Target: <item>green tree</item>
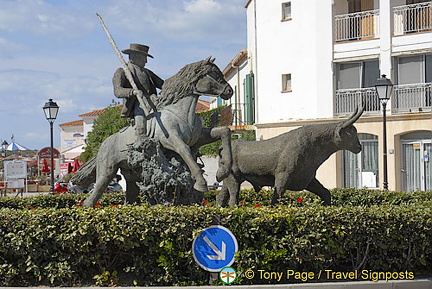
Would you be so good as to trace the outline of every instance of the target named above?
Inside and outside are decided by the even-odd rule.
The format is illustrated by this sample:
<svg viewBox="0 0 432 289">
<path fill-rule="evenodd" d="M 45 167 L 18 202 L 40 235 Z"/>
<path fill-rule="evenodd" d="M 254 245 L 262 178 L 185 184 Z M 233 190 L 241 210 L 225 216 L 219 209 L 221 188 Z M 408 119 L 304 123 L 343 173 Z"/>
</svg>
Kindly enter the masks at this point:
<svg viewBox="0 0 432 289">
<path fill-rule="evenodd" d="M 113 99 L 113 103 L 108 107 L 105 110 L 94 122 L 93 126 L 93 130 L 89 133 L 87 138 L 86 143 L 85 151 L 81 154 L 80 159 L 81 161 L 85 162 L 89 160 L 96 155 L 103 141 L 111 135 L 117 132 L 121 129 L 130 124 L 129 119 L 121 118 L 121 111 L 122 107 L 117 101 L 116 103 Z"/>
</svg>

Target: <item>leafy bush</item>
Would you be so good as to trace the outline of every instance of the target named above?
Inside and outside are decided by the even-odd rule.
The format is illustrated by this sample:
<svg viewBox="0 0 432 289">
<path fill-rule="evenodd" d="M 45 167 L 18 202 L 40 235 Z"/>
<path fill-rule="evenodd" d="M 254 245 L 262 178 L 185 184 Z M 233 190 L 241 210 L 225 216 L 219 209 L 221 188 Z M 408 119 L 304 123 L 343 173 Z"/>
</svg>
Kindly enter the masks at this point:
<svg viewBox="0 0 432 289">
<path fill-rule="evenodd" d="M 334 190 L 335 206 L 323 207 L 313 195 L 303 192 L 288 192 L 283 200 L 285 204 L 274 207 L 264 206 L 271 194 L 270 190 L 255 194 L 250 191 L 242 191 L 243 207 L 231 208 L 217 208 L 212 205 L 214 192 L 208 194 L 206 206 L 179 207 L 149 206 L 145 205 L 129 206 L 122 205 L 124 196 L 120 194 L 105 195 L 97 208 L 84 208 L 79 205 L 86 195 L 69 195 L 41 196 L 29 198 L 4 198 L 0 200 L 0 286 L 26 286 L 51 285 L 76 286 L 93 284 L 98 285 L 199 285 L 208 283 L 208 273 L 199 268 L 194 261 L 191 250 L 193 240 L 203 228 L 210 226 L 215 215 L 220 216 L 221 224 L 231 230 L 238 239 L 239 249 L 234 266 L 240 274 L 237 284 L 261 283 L 266 280 L 248 280 L 241 274 L 249 269 L 284 272 L 288 269 L 300 271 L 314 271 L 322 269 L 345 271 L 360 269 L 379 271 L 403 271 L 410 270 L 416 273 L 432 272 L 432 213 L 430 209 L 432 192 L 407 193 L 343 190 Z"/>
<path fill-rule="evenodd" d="M 425 205 L 432 205 L 432 191 L 406 192 L 399 192 L 378 190 L 345 188 L 337 188 L 331 190 L 332 200 L 332 206 L 361 206 L 402 205 L 417 204 L 421 203 Z M 307 191 L 296 192 L 287 190 L 281 198 L 280 205 L 293 205 L 300 206 L 321 205 L 320 198 L 316 195 Z M 240 201 L 240 206 L 253 206 L 257 204 L 264 205 L 270 205 L 274 190 L 264 189 L 257 193 L 252 189 L 247 190 L 241 190 L 239 199 Z M 213 204 L 219 191 L 211 191 L 206 194 L 206 199 Z"/>
<path fill-rule="evenodd" d="M 126 118 L 121 118 L 121 114 L 122 106 L 117 102 L 113 100 L 112 101 L 111 105 L 105 109 L 103 113 L 98 116 L 98 117 L 94 122 L 93 128 L 91 132 L 89 132 L 86 143 L 85 151 L 80 155 L 80 161 L 86 162 L 96 155 L 103 141 L 111 135 L 117 132 L 121 129 L 129 125 L 130 121 Z"/>
</svg>

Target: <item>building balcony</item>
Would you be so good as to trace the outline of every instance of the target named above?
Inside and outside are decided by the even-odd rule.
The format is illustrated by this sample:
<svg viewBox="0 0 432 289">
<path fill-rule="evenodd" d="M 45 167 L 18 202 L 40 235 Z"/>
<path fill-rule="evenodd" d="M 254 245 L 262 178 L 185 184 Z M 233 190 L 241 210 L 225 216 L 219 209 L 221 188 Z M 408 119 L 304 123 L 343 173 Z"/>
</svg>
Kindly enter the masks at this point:
<svg viewBox="0 0 432 289">
<path fill-rule="evenodd" d="M 232 106 L 232 120 L 233 118 L 232 124 L 235 126 L 245 126 L 252 125 L 253 123 L 252 108 L 250 103 L 234 103 L 230 106 Z"/>
<path fill-rule="evenodd" d="M 392 113 L 406 113 L 427 111 L 431 111 L 432 95 L 432 83 L 421 83 L 417 84 L 395 85 L 394 92 L 391 100 L 392 104 Z M 381 105 L 374 87 L 369 88 L 349 89 L 337 90 L 335 94 L 335 116 L 342 116 L 347 115 L 355 111 L 356 108 L 361 105 L 363 100 L 365 103 L 365 113 L 370 114 L 375 114 L 380 113 Z"/>
<path fill-rule="evenodd" d="M 365 112 L 371 114 L 375 113 L 379 113 L 380 109 L 380 103 L 376 93 L 375 87 L 368 88 L 348 89 L 337 90 L 335 94 L 335 116 L 343 116 L 351 113 L 355 111 L 357 107 L 361 106 L 364 101 L 365 105 Z"/>
<path fill-rule="evenodd" d="M 335 42 L 341 42 L 374 39 L 380 37 L 379 25 L 380 17 L 380 13 L 384 13 L 378 9 L 347 14 L 336 15 L 334 19 L 334 38 Z M 392 11 L 393 15 L 393 35 L 398 36 L 413 33 L 429 32 L 432 31 L 432 19 L 431 15 L 432 5 L 430 1 L 413 4 L 393 7 Z"/>
<path fill-rule="evenodd" d="M 393 96 L 394 98 L 392 102 L 393 106 L 392 107 L 394 113 L 405 113 L 414 112 L 429 111 L 431 110 L 432 92 L 432 83 L 421 83 L 417 84 L 397 85 L 394 88 L 394 92 Z"/>
<path fill-rule="evenodd" d="M 395 36 L 408 34 L 411 33 L 415 33 L 432 31 L 432 24 L 431 11 L 432 3 L 430 1 L 408 5 L 399 6 L 393 8 L 394 34 Z"/>
<path fill-rule="evenodd" d="M 339 42 L 370 39 L 379 38 L 379 10 L 369 10 L 371 11 L 366 11 L 348 14 L 336 15 L 334 20 L 335 30 L 335 42 Z"/>
</svg>

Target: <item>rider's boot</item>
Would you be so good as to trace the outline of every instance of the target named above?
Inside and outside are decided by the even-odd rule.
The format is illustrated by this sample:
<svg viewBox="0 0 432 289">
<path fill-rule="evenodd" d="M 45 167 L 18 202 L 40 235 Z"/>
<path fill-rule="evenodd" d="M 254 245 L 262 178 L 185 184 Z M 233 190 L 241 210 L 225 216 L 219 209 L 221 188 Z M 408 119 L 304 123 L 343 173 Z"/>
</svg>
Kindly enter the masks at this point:
<svg viewBox="0 0 432 289">
<path fill-rule="evenodd" d="M 147 138 L 146 123 L 146 121 L 144 117 L 142 116 L 135 116 L 135 126 L 134 124 L 136 139 L 137 137 L 137 141 L 142 141 Z"/>
</svg>

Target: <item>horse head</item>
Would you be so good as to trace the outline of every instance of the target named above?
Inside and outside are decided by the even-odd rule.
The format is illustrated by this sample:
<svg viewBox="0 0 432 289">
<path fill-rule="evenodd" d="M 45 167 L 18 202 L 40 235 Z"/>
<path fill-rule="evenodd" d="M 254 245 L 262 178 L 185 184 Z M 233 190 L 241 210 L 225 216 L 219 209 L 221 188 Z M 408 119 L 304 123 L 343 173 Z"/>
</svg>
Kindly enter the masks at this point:
<svg viewBox="0 0 432 289">
<path fill-rule="evenodd" d="M 213 61 L 216 60 L 209 57 L 207 59 L 186 65 L 176 74 L 164 82 L 158 104 L 158 109 L 161 109 L 162 107 L 176 103 L 180 99 L 190 96 L 196 97 L 201 95 L 218 96 L 222 97 L 224 99 L 228 99 L 232 97 L 233 91 L 231 87 L 224 78 L 223 74 Z"/>
<path fill-rule="evenodd" d="M 220 97 L 226 100 L 231 98 L 233 94 L 233 90 L 229 83 L 225 80 L 223 74 L 220 70 L 214 63 L 215 58 L 211 59 L 211 56 L 201 62 L 203 68 L 200 70 L 203 71 L 202 76 L 198 80 L 195 85 L 195 93 L 199 95 L 206 95 Z"/>
</svg>

